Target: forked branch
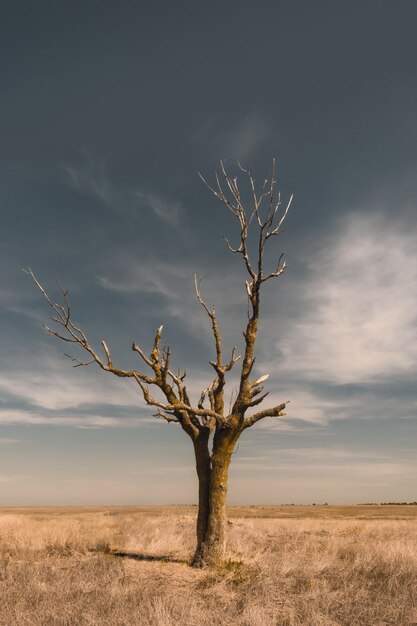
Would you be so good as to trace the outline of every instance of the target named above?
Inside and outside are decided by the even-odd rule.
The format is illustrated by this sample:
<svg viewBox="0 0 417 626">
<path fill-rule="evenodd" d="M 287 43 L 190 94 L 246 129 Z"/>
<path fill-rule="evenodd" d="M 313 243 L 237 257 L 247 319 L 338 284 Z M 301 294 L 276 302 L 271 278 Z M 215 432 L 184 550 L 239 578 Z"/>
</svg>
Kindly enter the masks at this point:
<svg viewBox="0 0 417 626">
<path fill-rule="evenodd" d="M 225 373 L 231 370 L 235 363 L 240 360 L 241 356 L 235 356 L 237 347 L 233 347 L 231 358 L 228 363 L 223 364 L 222 339 L 217 320 L 215 308 L 210 309 L 201 296 L 201 281 L 195 274 L 195 289 L 197 298 L 199 302 L 205 310 L 211 322 L 216 352 L 216 361 L 211 360 L 210 363 L 216 372 L 217 375 L 208 388 L 203 389 L 199 403 L 199 407 L 203 407 L 206 396 L 209 397 L 211 409 L 220 415 L 224 415 L 224 397 Z M 214 425 L 213 421 L 210 425 Z"/>
<path fill-rule="evenodd" d="M 283 233 L 282 226 L 292 203 L 293 195 L 291 195 L 286 207 L 282 211 L 281 193 L 276 194 L 275 163 L 274 158 L 272 168 L 271 180 L 265 179 L 261 188 L 257 191 L 255 178 L 251 167 L 244 167 L 239 164 L 240 170 L 246 174 L 249 185 L 250 202 L 253 208 L 249 211 L 245 208 L 239 188 L 237 177 L 232 178 L 227 172 L 224 162 L 220 161 L 221 174 L 224 181 L 223 187 L 220 182 L 219 175 L 215 173 L 216 187 L 211 186 L 200 173 L 200 177 L 214 196 L 228 208 L 238 221 L 240 229 L 240 241 L 238 246 L 233 247 L 225 236 L 226 244 L 231 252 L 242 254 L 248 272 L 251 278 L 252 287 L 271 278 L 282 274 L 286 266 L 285 262 L 281 266 L 282 254 L 279 261 L 277 269 L 263 277 L 263 260 L 266 242 L 271 237 Z M 257 259 L 255 265 L 251 262 L 248 249 L 248 241 L 249 227 L 254 219 L 258 227 L 258 240 Z M 251 289 L 250 299 L 254 290 Z"/>
<path fill-rule="evenodd" d="M 244 428 L 250 427 L 259 421 L 267 417 L 276 417 L 285 416 L 286 414 L 284 410 L 289 401 L 286 402 L 271 408 L 265 409 L 256 413 L 250 417 L 245 418 L 244 423 Z"/>
<path fill-rule="evenodd" d="M 212 194 L 226 206 L 239 223 L 240 239 L 238 246 L 234 247 L 224 238 L 231 253 L 242 255 L 249 278 L 244 284 L 251 307 L 251 313 L 244 333 L 245 343 L 245 352 L 243 358 L 239 391 L 232 409 L 233 414 L 239 414 L 242 422 L 247 409 L 261 403 L 268 394 L 260 395 L 263 388 L 258 388 L 256 383 L 251 383 L 250 378 L 255 358 L 254 354 L 259 322 L 261 286 L 268 280 L 282 275 L 287 266 L 282 253 L 279 258 L 275 270 L 264 273 L 264 258 L 267 241 L 283 232 L 282 227 L 293 200 L 292 194 L 284 209 L 282 205 L 280 192 L 276 194 L 276 165 L 273 159 L 270 181 L 266 178 L 258 191 L 251 166 L 244 168 L 239 162 L 239 167 L 248 180 L 250 210 L 246 209 L 239 186 L 237 177 L 231 177 L 227 171 L 224 162 L 220 161 L 222 184 L 218 173 L 215 174 L 216 185 L 212 186 L 200 175 Z M 250 227 L 255 223 L 254 243 L 256 252 L 255 261 L 250 257 L 248 240 Z M 251 417 L 248 426 L 263 418 L 263 412 Z M 280 409 L 276 407 L 270 410 L 274 416 Z"/>
<path fill-rule="evenodd" d="M 100 356 L 89 341 L 86 335 L 71 319 L 68 292 L 60 287 L 63 294 L 63 304 L 54 303 L 29 267 L 27 272 L 53 311 L 51 319 L 57 326 L 57 330 L 44 325 L 46 332 L 66 342 L 77 344 L 87 352 L 92 358 L 86 361 L 67 355 L 74 363 L 74 367 L 86 366 L 95 363 L 102 369 L 120 377 L 133 378 L 139 386 L 146 404 L 159 408 L 158 416 L 170 417 L 169 421 L 177 421 L 192 438 L 197 437 L 201 428 L 206 428 L 209 421 L 222 427 L 227 427 L 227 422 L 223 415 L 217 412 L 213 407 L 209 409 L 202 406 L 195 407 L 191 405 L 184 381 L 185 373 L 176 375 L 170 370 L 171 353 L 169 348 L 160 348 L 163 325 L 157 329 L 154 339 L 152 351 L 149 358 L 137 344 L 133 341 L 132 348 L 153 371 L 153 375 L 148 375 L 137 369 L 125 370 L 114 366 L 109 348 L 105 340 L 101 341 L 104 357 Z M 167 402 L 161 402 L 152 395 L 149 388 L 150 384 L 158 387 L 165 396 Z M 176 393 L 170 382 L 176 387 Z"/>
</svg>

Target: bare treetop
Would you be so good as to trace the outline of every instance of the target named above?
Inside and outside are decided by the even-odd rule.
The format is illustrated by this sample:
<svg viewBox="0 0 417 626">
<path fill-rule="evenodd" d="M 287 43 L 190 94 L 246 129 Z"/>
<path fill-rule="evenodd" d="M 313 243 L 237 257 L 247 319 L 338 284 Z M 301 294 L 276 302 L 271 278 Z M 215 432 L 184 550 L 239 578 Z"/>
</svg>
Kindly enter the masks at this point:
<svg viewBox="0 0 417 626">
<path fill-rule="evenodd" d="M 282 274 L 286 267 L 286 263 L 281 264 L 283 253 L 279 258 L 276 269 L 265 276 L 263 272 L 263 260 L 266 242 L 269 238 L 283 234 L 282 225 L 287 215 L 293 199 L 293 194 L 289 199 L 284 210 L 282 210 L 281 193 L 276 193 L 275 164 L 275 158 L 273 161 L 271 179 L 265 179 L 261 189 L 257 192 L 252 167 L 245 168 L 238 164 L 240 169 L 247 176 L 250 190 L 252 205 L 249 210 L 245 209 L 242 200 L 237 177 L 231 178 L 225 168 L 224 161 L 220 161 L 222 177 L 224 182 L 222 186 L 219 175 L 215 173 L 216 183 L 216 188 L 212 187 L 200 173 L 200 177 L 215 197 L 221 201 L 238 220 L 240 228 L 240 244 L 235 248 L 231 245 L 227 237 L 223 237 L 230 251 L 242 255 L 248 272 L 253 282 L 261 283 L 273 277 L 277 277 Z M 258 253 L 255 265 L 251 264 L 247 244 L 249 228 L 254 218 L 259 228 Z M 246 283 L 249 298 L 251 297 L 250 284 Z"/>
<path fill-rule="evenodd" d="M 225 505 L 228 469 L 234 447 L 242 432 L 264 418 L 284 416 L 287 402 L 259 410 L 254 409 L 262 404 L 269 392 L 263 392 L 267 374 L 252 380 L 251 376 L 255 360 L 255 347 L 259 323 L 261 287 L 267 280 L 281 276 L 287 267 L 281 254 L 273 271 L 264 271 L 264 255 L 268 241 L 283 233 L 282 226 L 292 202 L 292 194 L 285 206 L 281 200 L 281 194 L 276 192 L 275 164 L 273 160 L 271 180 L 266 179 L 258 191 L 252 169 L 238 166 L 246 179 L 250 197 L 249 208 L 243 201 L 237 176 L 233 178 L 227 173 L 223 160 L 220 164 L 221 174 L 215 174 L 216 183 L 213 187 L 199 174 L 211 192 L 232 214 L 238 222 L 239 244 L 234 248 L 225 236 L 228 249 L 242 258 L 249 277 L 245 284 L 249 305 L 248 321 L 244 330 L 244 355 L 237 355 L 235 346 L 225 361 L 220 330 L 215 309 L 210 309 L 202 297 L 200 281 L 195 276 L 195 287 L 197 299 L 205 311 L 211 324 L 216 356 L 210 363 L 216 373 L 213 379 L 202 391 L 196 404 L 192 402 L 185 383 L 186 371 L 172 369 L 170 347 L 161 347 L 162 325 L 156 330 L 150 355 L 133 341 L 132 348 L 144 365 L 145 369 L 122 369 L 114 365 L 108 344 L 102 339 L 100 351 L 93 347 L 86 334 L 72 321 L 68 292 L 59 285 L 63 300 L 61 304 L 54 303 L 31 270 L 27 271 L 53 311 L 51 319 L 55 326 L 43 325 L 47 333 L 68 343 L 80 346 L 90 357 L 84 361 L 71 357 L 74 367 L 86 366 L 96 363 L 101 369 L 119 377 L 132 378 L 137 384 L 146 403 L 157 409 L 155 416 L 164 418 L 167 422 L 179 424 L 193 441 L 199 485 L 199 510 L 197 526 L 197 548 L 194 564 L 214 563 L 224 551 L 225 521 Z M 227 373 L 241 361 L 239 389 L 229 410 L 225 412 L 224 391 Z M 252 258 L 248 246 L 249 230 L 255 232 L 255 251 Z M 166 400 L 160 401 L 151 394 L 152 387 L 158 388 Z M 211 452 L 209 448 L 209 436 L 214 431 Z"/>
</svg>

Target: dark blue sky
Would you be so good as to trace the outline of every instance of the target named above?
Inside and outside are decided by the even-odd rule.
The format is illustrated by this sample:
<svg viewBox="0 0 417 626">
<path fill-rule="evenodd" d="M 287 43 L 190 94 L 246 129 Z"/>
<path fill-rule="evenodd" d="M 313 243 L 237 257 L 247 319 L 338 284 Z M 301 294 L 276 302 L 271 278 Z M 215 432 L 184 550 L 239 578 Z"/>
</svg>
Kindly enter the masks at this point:
<svg viewBox="0 0 417 626">
<path fill-rule="evenodd" d="M 133 337 L 147 349 L 161 322 L 178 366 L 185 367 L 195 396 L 210 379 L 211 331 L 193 293 L 193 272 L 201 274 L 206 301 L 215 304 L 227 346 L 239 343 L 246 312 L 243 266 L 225 250 L 222 234 L 235 235 L 232 217 L 207 193 L 196 172 L 210 177 L 222 158 L 234 172 L 237 160 L 254 165 L 259 181 L 269 174 L 272 156 L 277 158 L 279 185 L 285 197 L 296 194 L 285 235 L 276 242 L 276 256 L 285 251 L 289 269 L 279 281 L 267 285 L 257 361 L 259 374 L 270 373 L 269 390 L 276 401 L 291 399 L 286 420 L 265 422 L 245 433 L 233 463 L 230 502 L 415 500 L 417 413 L 417 334 L 416 169 L 417 159 L 416 2 L 404 0 L 231 2 L 7 2 L 1 8 L 0 190 L 2 225 L 0 232 L 0 504 L 194 501 L 196 488 L 191 447 L 183 433 L 152 418 L 133 386 L 92 369 L 72 369 L 63 354 L 66 348 L 41 332 L 49 311 L 21 268 L 30 266 L 52 293 L 56 276 L 71 290 L 73 316 L 95 342 L 105 337 L 121 367 L 135 364 L 130 348 Z"/>
</svg>

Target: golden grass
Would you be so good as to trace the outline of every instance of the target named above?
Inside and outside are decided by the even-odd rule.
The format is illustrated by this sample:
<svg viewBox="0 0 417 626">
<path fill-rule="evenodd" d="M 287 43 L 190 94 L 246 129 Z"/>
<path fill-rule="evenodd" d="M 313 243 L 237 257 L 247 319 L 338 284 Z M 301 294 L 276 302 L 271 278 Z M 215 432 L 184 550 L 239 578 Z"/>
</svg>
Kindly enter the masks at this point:
<svg viewBox="0 0 417 626">
<path fill-rule="evenodd" d="M 248 507 L 233 509 L 229 526 L 229 548 L 225 565 L 217 570 L 194 570 L 187 565 L 193 550 L 195 509 L 191 507 L 111 507 L 104 509 L 64 509 L 0 510 L 0 626 L 168 626 L 173 625 L 198 626 L 410 626 L 417 623 L 417 520 L 415 507 Z"/>
</svg>

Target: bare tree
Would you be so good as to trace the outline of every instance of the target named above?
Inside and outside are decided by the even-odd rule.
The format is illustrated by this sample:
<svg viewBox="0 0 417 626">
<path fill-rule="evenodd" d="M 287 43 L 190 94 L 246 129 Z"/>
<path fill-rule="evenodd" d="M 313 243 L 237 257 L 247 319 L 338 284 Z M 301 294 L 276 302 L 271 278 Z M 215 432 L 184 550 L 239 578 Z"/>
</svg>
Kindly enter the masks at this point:
<svg viewBox="0 0 417 626">
<path fill-rule="evenodd" d="M 196 296 L 210 320 L 215 347 L 215 360 L 209 361 L 215 372 L 214 378 L 202 392 L 196 405 L 192 403 L 185 382 L 185 372 L 172 370 L 170 349 L 161 347 L 162 326 L 157 329 L 150 355 L 133 341 L 132 349 L 149 369 L 147 374 L 140 369 L 124 370 L 114 365 L 106 341 L 101 342 L 102 354 L 94 348 L 83 331 L 71 319 L 68 292 L 62 288 L 63 304 L 54 303 L 30 268 L 28 272 L 52 309 L 55 327 L 43 326 L 48 333 L 68 343 L 81 346 L 90 357 L 85 361 L 72 358 L 75 367 L 97 364 L 100 368 L 117 376 L 131 378 L 137 383 L 147 404 L 157 409 L 156 416 L 179 425 L 191 439 L 194 449 L 199 487 L 197 526 L 197 545 L 192 564 L 198 567 L 220 563 L 224 555 L 226 539 L 226 499 L 229 468 L 233 451 L 242 432 L 264 418 L 283 416 L 287 402 L 257 410 L 268 394 L 263 392 L 263 384 L 268 374 L 254 380 L 251 375 L 255 360 L 255 350 L 260 314 L 261 289 L 264 283 L 281 275 L 286 267 L 282 253 L 273 272 L 264 272 L 264 255 L 267 242 L 283 232 L 282 226 L 292 202 L 292 195 L 286 205 L 282 205 L 280 193 L 276 194 L 275 165 L 274 161 L 270 180 L 266 179 L 261 188 L 257 191 L 252 169 L 239 166 L 247 181 L 249 189 L 249 207 L 245 206 L 236 177 L 230 177 L 222 161 L 220 174 L 216 173 L 213 187 L 200 175 L 211 192 L 235 216 L 239 230 L 239 244 L 234 248 L 226 237 L 226 244 L 231 252 L 241 256 L 248 274 L 245 284 L 248 300 L 248 320 L 244 332 L 244 354 L 238 357 L 234 347 L 229 359 L 224 359 L 222 340 L 215 310 L 208 307 L 201 295 L 199 280 L 195 280 Z M 224 394 L 227 373 L 241 360 L 239 388 L 232 406 L 226 412 Z M 152 386 L 159 388 L 165 398 L 163 402 L 155 398 L 150 391 Z M 255 253 L 251 256 L 248 241 L 249 231 L 253 231 Z"/>
</svg>

